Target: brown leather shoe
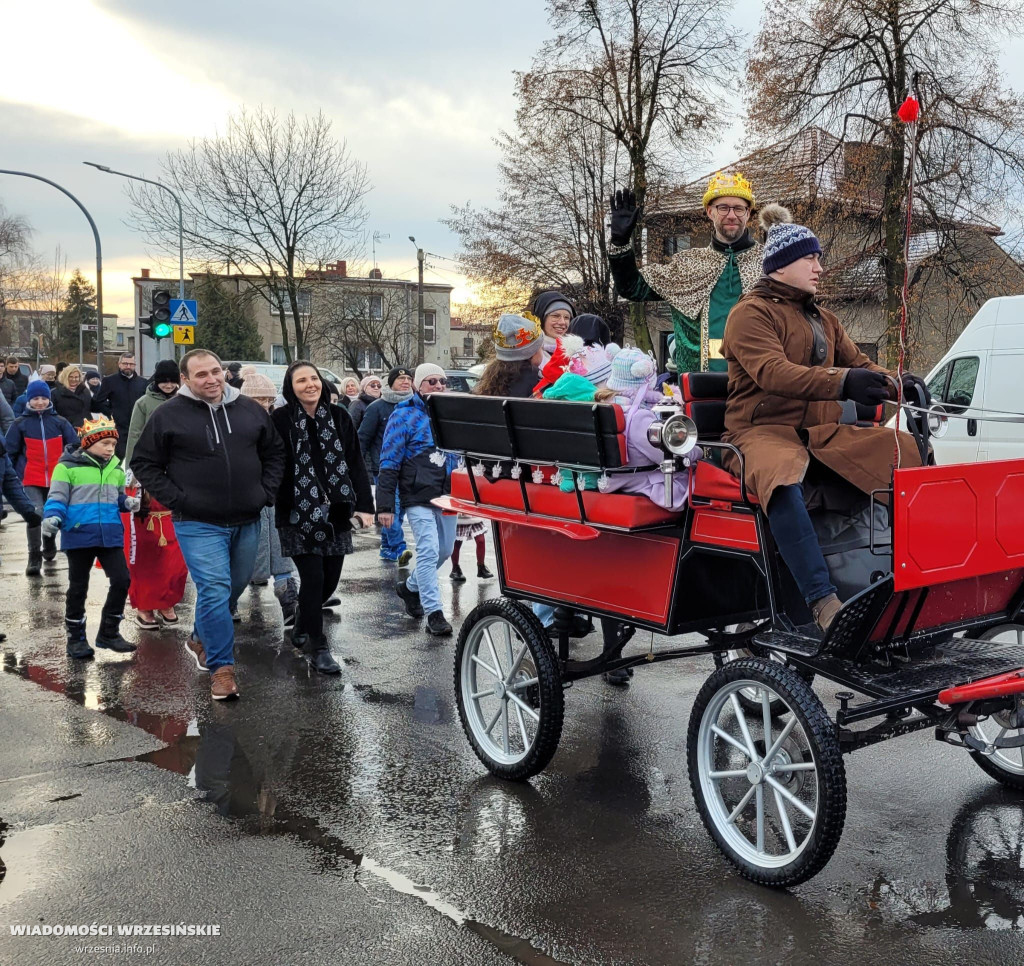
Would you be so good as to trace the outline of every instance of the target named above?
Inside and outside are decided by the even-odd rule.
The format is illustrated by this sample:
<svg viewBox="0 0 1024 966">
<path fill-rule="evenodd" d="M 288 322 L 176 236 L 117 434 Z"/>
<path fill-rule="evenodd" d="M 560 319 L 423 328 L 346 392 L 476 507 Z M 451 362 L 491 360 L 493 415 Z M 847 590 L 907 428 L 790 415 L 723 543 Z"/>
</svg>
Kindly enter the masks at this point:
<svg viewBox="0 0 1024 966">
<path fill-rule="evenodd" d="M 811 606 L 812 614 L 816 623 L 822 631 L 826 633 L 843 605 L 837 595 L 833 593 L 814 602 Z"/>
<path fill-rule="evenodd" d="M 208 671 L 209 669 L 207 664 L 204 646 L 193 634 L 187 640 L 185 646 L 186 651 L 195 661 L 199 670 L 204 671 Z"/>
<path fill-rule="evenodd" d="M 213 700 L 227 700 L 239 698 L 239 692 L 235 682 L 233 665 L 223 665 L 213 672 L 211 679 L 211 696 Z"/>
</svg>

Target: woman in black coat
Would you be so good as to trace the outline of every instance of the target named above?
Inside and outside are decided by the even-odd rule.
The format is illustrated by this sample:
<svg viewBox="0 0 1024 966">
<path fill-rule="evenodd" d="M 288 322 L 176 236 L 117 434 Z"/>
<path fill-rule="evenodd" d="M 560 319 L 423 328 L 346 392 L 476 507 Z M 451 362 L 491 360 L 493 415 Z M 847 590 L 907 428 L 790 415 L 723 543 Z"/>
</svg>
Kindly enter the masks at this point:
<svg viewBox="0 0 1024 966">
<path fill-rule="evenodd" d="M 57 384 L 52 388 L 51 401 L 57 413 L 69 421 L 76 430 L 80 429 L 84 421 L 91 416 L 92 395 L 83 378 L 81 370 L 75 365 L 69 365 L 64 368 L 57 377 Z"/>
<path fill-rule="evenodd" d="M 299 601 L 292 643 L 305 649 L 308 661 L 319 671 L 332 674 L 341 673 L 324 639 L 322 608 L 338 586 L 345 555 L 353 550 L 351 532 L 353 515 L 365 526 L 373 523 L 374 505 L 370 482 L 352 421 L 343 407 L 331 404 L 328 386 L 313 363 L 298 360 L 287 369 L 281 390 L 287 405 L 272 411 L 272 419 L 285 444 L 286 464 L 275 506 L 275 519 L 280 538 L 282 555 L 291 557 L 300 575 Z"/>
</svg>

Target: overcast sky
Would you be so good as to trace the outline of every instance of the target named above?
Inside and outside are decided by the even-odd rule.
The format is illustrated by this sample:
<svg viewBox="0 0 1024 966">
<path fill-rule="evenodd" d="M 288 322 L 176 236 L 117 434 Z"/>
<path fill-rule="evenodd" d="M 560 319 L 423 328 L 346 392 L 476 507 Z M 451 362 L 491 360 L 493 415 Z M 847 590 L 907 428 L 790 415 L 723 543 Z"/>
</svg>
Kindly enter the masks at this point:
<svg viewBox="0 0 1024 966">
<path fill-rule="evenodd" d="M 0 0 L 0 28 L 5 38 L 0 84 L 0 167 L 35 172 L 63 184 L 83 201 L 98 222 L 104 248 L 104 308 L 127 317 L 131 312 L 131 278 L 141 267 L 158 265 L 137 236 L 123 225 L 128 206 L 120 180 L 81 165 L 87 159 L 152 178 L 165 151 L 214 132 L 234 108 L 257 104 L 302 114 L 324 110 L 356 156 L 367 164 L 374 189 L 368 198 L 368 230 L 391 234 L 377 249 L 378 262 L 389 276 L 414 277 L 416 262 L 409 234 L 437 255 L 453 256 L 457 241 L 440 222 L 452 203 L 489 204 L 495 199 L 497 153 L 491 138 L 513 122 L 512 71 L 528 68 L 534 51 L 548 35 L 544 0 L 492 3 L 485 0 L 380 0 L 370 3 L 341 0 L 49 0 L 45 3 Z M 93 275 L 94 253 L 88 225 L 70 202 L 52 188 L 29 180 L 0 176 L 0 202 L 33 223 L 37 250 L 51 253 L 59 243 L 73 266 Z M 752 33 L 760 16 L 760 0 L 738 0 L 734 17 L 737 33 Z M 735 157 L 738 129 L 710 150 L 709 166 Z M 452 263 L 436 258 L 429 279 L 460 284 Z M 1003 59 L 1018 74 L 1020 57 Z"/>
</svg>

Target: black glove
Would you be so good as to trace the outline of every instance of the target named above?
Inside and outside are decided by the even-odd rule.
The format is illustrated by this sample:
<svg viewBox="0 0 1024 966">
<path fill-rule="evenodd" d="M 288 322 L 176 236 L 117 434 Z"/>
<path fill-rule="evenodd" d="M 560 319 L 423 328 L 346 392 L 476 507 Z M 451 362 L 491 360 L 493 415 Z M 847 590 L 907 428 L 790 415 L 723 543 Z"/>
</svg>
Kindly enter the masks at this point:
<svg viewBox="0 0 1024 966">
<path fill-rule="evenodd" d="M 37 528 L 41 526 L 42 518 L 38 512 L 31 511 L 22 515 L 28 528 Z"/>
<path fill-rule="evenodd" d="M 891 386 L 887 376 L 883 373 L 863 368 L 851 368 L 847 372 L 843 387 L 842 399 L 848 399 L 869 407 L 876 407 L 888 399 Z"/>
<path fill-rule="evenodd" d="M 924 401 L 923 405 L 927 407 L 931 405 L 932 399 L 931 395 L 926 385 L 921 377 L 911 373 L 904 373 L 902 377 L 902 386 L 904 398 L 913 405 L 917 405 L 919 401 L 919 396 L 913 387 L 917 387 L 923 397 Z"/>
<path fill-rule="evenodd" d="M 637 206 L 635 194 L 630 189 L 616 191 L 610 198 L 611 217 L 610 222 L 610 239 L 613 245 L 620 246 L 626 246 L 629 242 L 640 215 L 640 210 Z"/>
</svg>

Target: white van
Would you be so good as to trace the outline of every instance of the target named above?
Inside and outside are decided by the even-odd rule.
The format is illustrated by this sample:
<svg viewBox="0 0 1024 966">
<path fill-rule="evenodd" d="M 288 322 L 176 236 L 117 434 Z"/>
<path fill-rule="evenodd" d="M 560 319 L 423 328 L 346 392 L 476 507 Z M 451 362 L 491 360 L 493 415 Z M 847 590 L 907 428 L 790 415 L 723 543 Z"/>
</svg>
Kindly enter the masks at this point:
<svg viewBox="0 0 1024 966">
<path fill-rule="evenodd" d="M 950 412 L 970 416 L 973 411 L 985 410 L 1006 413 L 1024 413 L 1024 295 L 990 299 L 984 304 L 942 359 L 927 377 L 926 382 L 933 399 Z M 1024 423 L 949 418 L 945 435 L 932 440 L 936 461 L 945 464 L 1024 458 Z"/>
</svg>

